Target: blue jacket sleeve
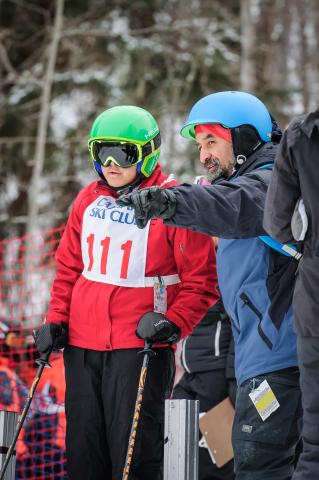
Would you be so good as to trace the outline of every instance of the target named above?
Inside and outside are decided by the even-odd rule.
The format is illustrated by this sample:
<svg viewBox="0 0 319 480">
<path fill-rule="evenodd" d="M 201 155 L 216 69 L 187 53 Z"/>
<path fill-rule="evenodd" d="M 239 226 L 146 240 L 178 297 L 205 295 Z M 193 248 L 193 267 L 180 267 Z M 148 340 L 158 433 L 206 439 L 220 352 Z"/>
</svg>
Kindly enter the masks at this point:
<svg viewBox="0 0 319 480">
<path fill-rule="evenodd" d="M 187 228 L 210 235 L 226 239 L 243 239 L 266 234 L 262 224 L 264 207 L 267 190 L 271 175 L 271 169 L 254 170 L 231 181 L 225 180 L 215 185 L 205 186 L 184 184 L 173 188 L 177 201 L 176 211 L 173 217 L 164 222 L 168 225 Z"/>
</svg>

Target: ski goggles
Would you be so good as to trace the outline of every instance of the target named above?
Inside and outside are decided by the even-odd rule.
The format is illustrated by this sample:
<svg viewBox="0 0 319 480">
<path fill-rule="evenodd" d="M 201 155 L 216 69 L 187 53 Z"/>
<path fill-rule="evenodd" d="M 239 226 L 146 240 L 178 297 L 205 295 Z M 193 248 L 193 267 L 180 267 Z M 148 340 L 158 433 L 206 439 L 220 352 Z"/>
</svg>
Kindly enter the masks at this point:
<svg viewBox="0 0 319 480">
<path fill-rule="evenodd" d="M 143 145 L 126 142 L 111 142 L 99 141 L 97 140 L 91 143 L 90 147 L 92 158 L 100 164 L 105 167 L 109 166 L 112 162 L 122 168 L 128 168 L 142 161 L 145 157 L 149 155 L 160 146 L 160 135 L 158 134 L 155 138 Z"/>
</svg>

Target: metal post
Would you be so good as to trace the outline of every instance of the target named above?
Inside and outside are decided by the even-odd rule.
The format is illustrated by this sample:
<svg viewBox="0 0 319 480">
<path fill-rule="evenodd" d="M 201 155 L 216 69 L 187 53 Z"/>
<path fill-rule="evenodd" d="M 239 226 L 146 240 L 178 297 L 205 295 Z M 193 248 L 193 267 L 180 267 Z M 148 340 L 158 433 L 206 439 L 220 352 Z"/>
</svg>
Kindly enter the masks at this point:
<svg viewBox="0 0 319 480">
<path fill-rule="evenodd" d="M 0 411 L 0 471 L 1 471 L 5 461 L 7 453 L 11 444 L 12 443 L 18 419 L 18 413 L 13 412 L 9 411 Z M 11 458 L 4 476 L 4 480 L 15 480 L 15 468 L 16 458 L 15 451 Z"/>
<path fill-rule="evenodd" d="M 165 400 L 165 423 L 164 446 L 164 480 L 198 480 L 198 448 L 199 426 L 198 422 L 199 416 L 199 401 L 189 400 Z"/>
</svg>

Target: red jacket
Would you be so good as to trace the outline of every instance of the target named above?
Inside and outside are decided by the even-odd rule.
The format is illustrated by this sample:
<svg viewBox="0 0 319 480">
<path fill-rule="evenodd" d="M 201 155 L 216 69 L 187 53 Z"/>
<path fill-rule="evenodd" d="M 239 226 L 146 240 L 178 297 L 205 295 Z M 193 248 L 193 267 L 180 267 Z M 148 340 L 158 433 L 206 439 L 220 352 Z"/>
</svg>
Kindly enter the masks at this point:
<svg viewBox="0 0 319 480">
<path fill-rule="evenodd" d="M 90 248 L 94 239 L 95 230 L 92 226 L 84 227 L 83 218 L 87 218 L 86 222 L 92 222 L 91 216 L 97 216 L 96 225 L 103 228 L 103 213 L 96 212 L 97 208 L 90 205 L 100 198 L 105 206 L 108 197 L 117 198 L 117 194 L 100 181 L 95 181 L 81 191 L 75 201 L 56 255 L 57 267 L 56 277 L 52 288 L 50 306 L 46 316 L 46 322 L 66 322 L 69 327 L 69 345 L 102 351 L 107 350 L 143 347 L 144 342 L 136 337 L 135 333 L 139 319 L 147 312 L 154 310 L 154 288 L 149 286 L 135 288 L 104 283 L 102 274 L 115 263 L 114 253 L 105 242 L 109 237 L 97 242 L 99 250 L 105 249 L 100 254 L 98 265 L 101 281 L 88 279 L 94 260 L 92 253 L 82 255 L 83 249 Z M 181 283 L 167 286 L 167 308 L 166 317 L 180 327 L 183 336 L 188 335 L 210 307 L 218 300 L 214 245 L 210 237 L 190 230 L 165 226 L 160 218 L 151 220 L 147 242 L 145 277 L 154 277 L 178 274 Z M 154 185 L 161 185 L 167 178 L 158 166 L 150 178 L 142 182 L 139 188 Z M 121 247 L 119 258 L 122 262 L 121 276 L 127 272 L 127 261 L 123 271 L 123 264 L 129 239 Z M 137 233 L 137 225 L 130 226 L 126 228 Z M 119 221 L 119 212 L 114 211 L 113 217 Z M 87 228 L 91 228 L 93 232 L 87 236 Z M 142 264 L 136 261 L 137 268 Z M 177 184 L 173 181 L 167 184 Z"/>
</svg>

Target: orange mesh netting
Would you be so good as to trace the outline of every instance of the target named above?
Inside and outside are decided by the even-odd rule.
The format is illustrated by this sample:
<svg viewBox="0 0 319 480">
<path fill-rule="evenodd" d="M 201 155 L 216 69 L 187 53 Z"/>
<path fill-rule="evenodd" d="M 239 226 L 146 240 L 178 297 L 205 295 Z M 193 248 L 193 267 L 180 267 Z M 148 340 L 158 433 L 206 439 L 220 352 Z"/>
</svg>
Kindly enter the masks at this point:
<svg viewBox="0 0 319 480">
<path fill-rule="evenodd" d="M 54 255 L 64 229 L 63 227 L 18 238 L 0 241 L 0 409 L 21 412 L 26 402 L 28 393 L 37 369 L 35 361 L 38 355 L 34 348 L 32 337 L 32 330 L 43 322 L 48 305 L 51 287 L 55 271 Z M 65 431 L 64 400 L 64 371 L 62 355 L 53 353 L 50 359 L 52 368 L 44 370 L 17 444 L 16 469 L 16 479 L 45 479 L 49 480 L 66 479 L 64 443 Z"/>
</svg>

